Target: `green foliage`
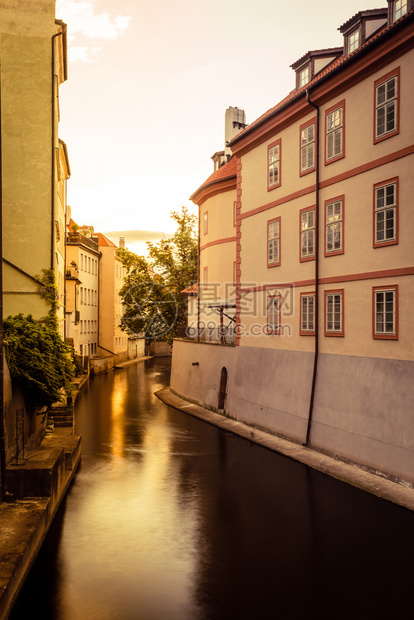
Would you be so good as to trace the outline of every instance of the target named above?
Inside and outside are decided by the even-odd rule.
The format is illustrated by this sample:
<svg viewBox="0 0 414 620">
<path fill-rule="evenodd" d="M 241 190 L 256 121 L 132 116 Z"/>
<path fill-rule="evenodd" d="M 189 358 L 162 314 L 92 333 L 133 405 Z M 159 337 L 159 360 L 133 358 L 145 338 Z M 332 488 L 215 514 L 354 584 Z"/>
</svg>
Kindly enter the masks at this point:
<svg viewBox="0 0 414 620">
<path fill-rule="evenodd" d="M 62 389 L 69 395 L 72 388 L 71 381 L 74 375 L 74 368 L 69 348 L 63 341 L 58 332 L 53 326 L 37 322 L 31 315 L 26 316 L 20 314 L 15 316 L 9 316 L 3 321 L 4 337 L 6 344 L 6 357 L 12 378 L 20 385 L 25 396 L 28 407 L 35 408 L 50 406 L 54 403 L 62 400 Z"/>
<path fill-rule="evenodd" d="M 58 330 L 58 321 L 57 317 L 58 301 L 59 298 L 56 284 L 56 280 L 54 271 L 49 269 L 42 269 L 42 276 L 38 276 L 36 278 L 39 282 L 39 292 L 42 298 L 43 297 L 50 307 L 48 314 L 43 320 L 47 325 L 53 329 Z"/>
<path fill-rule="evenodd" d="M 197 262 L 198 248 L 196 230 L 197 218 L 182 206 L 180 211 L 172 212 L 171 217 L 179 226 L 171 239 L 162 239 L 156 244 L 148 242 L 149 261 L 122 248 L 118 250 L 118 256 L 128 271 L 124 285 L 120 292 L 125 309 L 122 324 L 122 328 L 131 334 L 140 334 L 151 340 L 163 340 L 171 343 L 177 332 L 177 326 L 186 323 L 186 298 L 180 293 L 197 280 Z"/>
</svg>

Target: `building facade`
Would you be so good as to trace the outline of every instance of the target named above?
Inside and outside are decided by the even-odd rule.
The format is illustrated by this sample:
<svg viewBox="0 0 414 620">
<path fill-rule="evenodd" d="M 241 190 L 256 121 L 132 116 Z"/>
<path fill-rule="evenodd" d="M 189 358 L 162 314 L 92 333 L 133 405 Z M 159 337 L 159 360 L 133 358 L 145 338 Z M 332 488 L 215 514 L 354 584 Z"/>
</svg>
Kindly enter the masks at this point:
<svg viewBox="0 0 414 620">
<path fill-rule="evenodd" d="M 55 19 L 55 0 L 40 0 L 36 2 L 11 0 L 2 4 L 0 24 L 1 80 L 2 93 L 1 110 L 2 159 L 4 315 L 25 313 L 40 319 L 50 311 L 41 292 L 39 278 L 45 270 L 54 271 L 60 303 L 64 295 L 64 231 L 66 196 L 65 184 L 70 173 L 66 147 L 58 138 L 59 105 L 58 98 L 59 87 L 67 78 L 67 58 L 66 25 Z M 62 335 L 64 330 L 64 317 L 63 302 L 58 310 L 59 328 Z"/>
<path fill-rule="evenodd" d="M 77 228 L 72 226 L 76 230 L 72 230 L 67 234 L 66 260 L 66 339 L 72 343 L 76 354 L 83 358 L 92 358 L 98 355 L 99 315 L 99 276 L 101 255 L 98 244 L 98 239 L 94 236 L 93 227 L 82 226 Z"/>
<path fill-rule="evenodd" d="M 413 191 L 414 137 L 411 102 L 414 91 L 414 3 L 390 0 L 384 9 L 359 12 L 339 28 L 344 37 L 343 48 L 310 51 L 292 65 L 296 88 L 282 101 L 240 132 L 230 143 L 237 170 L 235 195 L 222 190 L 220 212 L 223 221 L 235 211 L 236 346 L 217 346 L 182 340 L 175 341 L 171 386 L 177 393 L 250 424 L 409 484 L 414 484 L 414 423 L 410 413 L 414 408 L 414 336 L 411 318 L 414 289 L 414 247 L 409 235 L 414 216 L 409 199 Z M 200 219 L 200 286 L 202 290 L 204 269 L 223 283 L 229 282 L 225 267 L 215 266 L 221 243 L 203 248 L 203 223 Z M 199 209 L 201 218 L 213 211 L 216 196 L 208 196 Z M 196 200 L 206 188 L 204 183 L 196 193 Z"/>
<path fill-rule="evenodd" d="M 99 335 L 98 352 L 104 356 L 109 353 L 115 355 L 120 360 L 128 358 L 128 337 L 124 331 L 120 328 L 123 312 L 122 302 L 119 293 L 123 285 L 125 274 L 125 269 L 118 258 L 116 253 L 118 246 L 101 233 L 97 234 L 99 249 L 102 256 L 100 274 Z"/>
</svg>

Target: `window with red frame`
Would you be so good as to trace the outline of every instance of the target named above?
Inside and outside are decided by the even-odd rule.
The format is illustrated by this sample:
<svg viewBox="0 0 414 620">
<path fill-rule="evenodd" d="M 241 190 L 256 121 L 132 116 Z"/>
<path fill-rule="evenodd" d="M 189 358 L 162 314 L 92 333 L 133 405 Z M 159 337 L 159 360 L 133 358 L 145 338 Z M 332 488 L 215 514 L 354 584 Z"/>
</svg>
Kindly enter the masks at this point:
<svg viewBox="0 0 414 620">
<path fill-rule="evenodd" d="M 373 287 L 373 339 L 398 339 L 398 285 L 391 286 Z"/>
<path fill-rule="evenodd" d="M 268 267 L 274 267 L 280 265 L 280 230 L 281 218 L 279 217 L 272 220 L 268 221 L 267 226 L 267 261 Z"/>
<path fill-rule="evenodd" d="M 343 310 L 344 294 L 344 290 L 337 290 L 333 291 L 325 291 L 325 336 L 344 336 L 344 314 Z"/>
<path fill-rule="evenodd" d="M 281 139 L 280 139 L 273 143 L 268 146 L 268 189 L 270 190 L 280 186 L 281 184 Z"/>
<path fill-rule="evenodd" d="M 325 113 L 325 128 L 326 132 L 325 137 L 325 164 L 331 163 L 345 156 L 344 124 L 345 100 L 328 109 Z"/>
</svg>

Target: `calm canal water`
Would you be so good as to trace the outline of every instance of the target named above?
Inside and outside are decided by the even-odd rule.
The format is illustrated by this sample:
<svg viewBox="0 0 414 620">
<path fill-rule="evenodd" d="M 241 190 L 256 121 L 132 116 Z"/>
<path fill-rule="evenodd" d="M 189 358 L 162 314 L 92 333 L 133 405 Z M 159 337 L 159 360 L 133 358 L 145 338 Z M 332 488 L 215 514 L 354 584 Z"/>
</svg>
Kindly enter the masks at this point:
<svg viewBox="0 0 414 620">
<path fill-rule="evenodd" d="M 142 362 L 127 369 L 94 378 L 76 402 L 76 432 L 83 435 L 83 460 L 74 482 L 57 515 L 12 615 L 13 620 L 29 617 L 64 620 L 126 620 L 351 619 L 414 619 L 414 513 L 373 497 L 250 442 L 164 405 L 152 394 L 169 383 L 169 360 L 165 358 Z"/>
</svg>

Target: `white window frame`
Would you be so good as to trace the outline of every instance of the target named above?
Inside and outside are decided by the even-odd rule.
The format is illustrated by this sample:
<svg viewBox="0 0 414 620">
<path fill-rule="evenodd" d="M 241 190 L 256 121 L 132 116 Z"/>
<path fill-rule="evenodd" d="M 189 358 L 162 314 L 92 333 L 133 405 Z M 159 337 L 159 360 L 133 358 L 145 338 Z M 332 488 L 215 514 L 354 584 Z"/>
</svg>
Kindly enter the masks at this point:
<svg viewBox="0 0 414 620">
<path fill-rule="evenodd" d="M 386 287 L 374 288 L 374 326 L 374 338 L 385 338 L 396 339 L 397 335 L 397 290 L 395 286 L 387 288 Z"/>
<path fill-rule="evenodd" d="M 270 334 L 276 335 L 280 334 L 281 322 L 281 295 L 268 295 L 267 298 L 267 334 L 272 335 Z"/>
<path fill-rule="evenodd" d="M 315 168 L 315 136 L 315 123 L 312 123 L 301 129 L 301 173 L 304 173 Z"/>
<path fill-rule="evenodd" d="M 408 12 L 408 4 L 407 0 L 395 0 L 394 5 L 394 21 L 395 21 L 404 15 Z"/>
<path fill-rule="evenodd" d="M 326 116 L 326 161 L 329 162 L 343 156 L 343 143 L 344 111 L 342 104 L 330 112 Z"/>
<path fill-rule="evenodd" d="M 308 260 L 315 257 L 315 229 L 316 211 L 314 207 L 301 210 L 300 215 L 300 224 L 301 228 L 300 239 L 300 256 L 301 260 Z"/>
<path fill-rule="evenodd" d="M 267 222 L 267 263 L 268 267 L 271 267 L 280 265 L 280 238 L 281 218 L 279 217 L 271 220 Z"/>
<path fill-rule="evenodd" d="M 348 40 L 348 54 L 352 53 L 355 50 L 359 47 L 360 35 L 359 29 L 357 29 L 350 34 L 349 33 Z"/>
<path fill-rule="evenodd" d="M 307 84 L 310 80 L 310 66 L 308 65 L 299 71 L 299 88 L 301 88 Z"/>
<path fill-rule="evenodd" d="M 325 336 L 344 336 L 344 331 L 343 310 L 344 294 L 343 290 L 338 290 L 334 291 L 325 291 Z"/>
<path fill-rule="evenodd" d="M 398 82 L 399 76 L 394 74 L 376 85 L 375 90 L 375 139 L 379 140 L 390 135 L 394 135 L 398 130 Z M 389 114 L 390 120 L 386 120 Z"/>
<path fill-rule="evenodd" d="M 315 293 L 303 293 L 301 295 L 300 322 L 301 320 L 300 331 L 300 335 L 311 335 L 315 333 Z"/>
<path fill-rule="evenodd" d="M 280 139 L 268 146 L 268 188 L 269 190 L 280 186 L 281 182 L 280 168 L 281 150 L 281 141 Z"/>
</svg>

